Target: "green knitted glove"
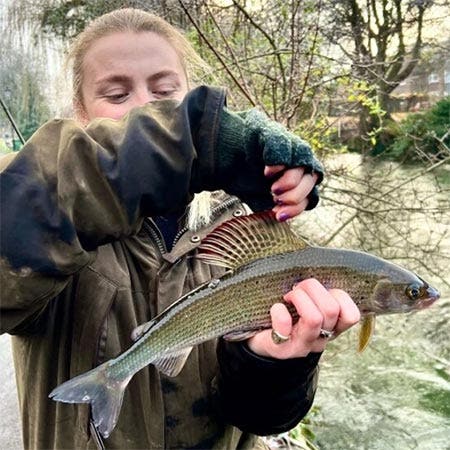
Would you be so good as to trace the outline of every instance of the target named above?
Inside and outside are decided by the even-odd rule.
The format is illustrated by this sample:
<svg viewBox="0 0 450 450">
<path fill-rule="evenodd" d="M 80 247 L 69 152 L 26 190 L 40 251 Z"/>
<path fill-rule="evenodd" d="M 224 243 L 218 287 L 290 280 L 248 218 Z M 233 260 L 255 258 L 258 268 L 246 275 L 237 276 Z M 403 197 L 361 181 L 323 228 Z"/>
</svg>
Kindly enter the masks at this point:
<svg viewBox="0 0 450 450">
<path fill-rule="evenodd" d="M 234 113 L 224 108 L 221 118 L 216 151 L 216 163 L 222 173 L 231 176 L 229 192 L 239 196 L 255 209 L 267 209 L 273 206 L 272 198 L 270 194 L 270 186 L 274 181 L 265 179 L 263 171 L 264 165 L 284 165 L 288 167 L 304 167 L 307 173 L 318 173 L 318 185 L 323 179 L 323 167 L 314 156 L 309 145 L 297 136 L 289 132 L 281 125 L 271 120 L 261 112 L 255 109 L 246 112 Z M 311 209 L 318 204 L 318 191 L 316 186 L 310 194 L 307 209 Z"/>
</svg>

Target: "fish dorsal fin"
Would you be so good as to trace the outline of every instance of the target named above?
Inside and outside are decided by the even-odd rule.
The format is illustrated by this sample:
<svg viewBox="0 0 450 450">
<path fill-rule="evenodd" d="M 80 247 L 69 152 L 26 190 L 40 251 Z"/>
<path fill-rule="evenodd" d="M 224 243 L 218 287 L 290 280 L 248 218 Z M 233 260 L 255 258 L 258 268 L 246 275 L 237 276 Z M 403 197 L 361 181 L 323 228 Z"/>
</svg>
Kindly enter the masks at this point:
<svg viewBox="0 0 450 450">
<path fill-rule="evenodd" d="M 174 377 L 178 375 L 184 366 L 187 359 L 193 347 L 187 347 L 177 352 L 166 355 L 153 361 L 152 364 L 161 372 L 169 376 Z"/>
<path fill-rule="evenodd" d="M 364 316 L 361 323 L 360 328 L 359 335 L 358 352 L 363 352 L 367 347 L 369 343 L 374 332 L 375 326 L 376 318 L 375 314 L 369 314 Z"/>
<path fill-rule="evenodd" d="M 268 211 L 245 216 L 236 217 L 220 225 L 209 234 L 201 243 L 197 257 L 207 263 L 228 268 L 234 269 L 257 259 L 281 253 L 300 250 L 307 246 L 306 242 L 294 234 L 288 224 L 277 221 L 273 212 Z"/>
</svg>

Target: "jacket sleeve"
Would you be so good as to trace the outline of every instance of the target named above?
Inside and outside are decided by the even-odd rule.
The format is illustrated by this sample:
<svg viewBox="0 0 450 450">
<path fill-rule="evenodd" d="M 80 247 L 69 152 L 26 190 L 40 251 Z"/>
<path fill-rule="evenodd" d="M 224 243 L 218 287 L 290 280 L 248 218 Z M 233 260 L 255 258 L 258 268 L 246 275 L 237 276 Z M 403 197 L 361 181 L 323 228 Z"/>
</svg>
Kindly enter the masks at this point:
<svg viewBox="0 0 450 450">
<path fill-rule="evenodd" d="M 19 332 L 25 322 L 38 315 L 53 298 L 65 287 L 71 276 L 91 261 L 98 246 L 138 231 L 143 217 L 163 214 L 184 207 L 194 193 L 208 188 L 227 189 L 224 185 L 216 187 L 215 147 L 225 96 L 224 90 L 202 86 L 190 92 L 181 103 L 170 101 L 158 101 L 133 110 L 123 120 L 97 119 L 85 129 L 72 120 L 54 120 L 41 127 L 15 157 L 7 160 L 0 175 L 0 262 L 1 266 L 0 285 L 0 332 Z"/>
<path fill-rule="evenodd" d="M 235 113 L 225 108 L 223 116 L 226 120 L 222 119 L 219 131 L 216 158 L 217 162 L 216 166 L 221 168 L 216 175 L 216 181 L 235 179 L 233 186 L 229 186 L 228 193 L 236 195 L 256 211 L 264 210 L 271 206 L 271 199 L 266 196 L 270 191 L 270 185 L 274 180 L 266 180 L 266 186 L 260 190 L 258 196 L 253 188 L 257 184 L 265 165 L 283 165 L 287 167 L 303 167 L 306 173 L 316 173 L 318 177 L 316 185 L 309 195 L 307 209 L 313 209 L 319 201 L 317 185 L 321 183 L 324 174 L 322 165 L 316 158 L 309 144 L 296 135 L 290 132 L 278 123 L 273 121 L 256 109 Z M 226 151 L 222 148 L 226 146 Z"/>
<path fill-rule="evenodd" d="M 215 382 L 216 389 L 215 393 L 216 409 L 221 419 L 238 427 L 243 431 L 259 435 L 265 435 L 282 433 L 294 428 L 304 417 L 312 405 L 317 385 L 318 371 L 318 364 L 321 354 L 313 353 L 304 358 L 285 360 L 277 360 L 258 356 L 249 350 L 245 343 L 229 343 L 223 340 L 219 340 L 217 351 L 220 370 Z"/>
</svg>

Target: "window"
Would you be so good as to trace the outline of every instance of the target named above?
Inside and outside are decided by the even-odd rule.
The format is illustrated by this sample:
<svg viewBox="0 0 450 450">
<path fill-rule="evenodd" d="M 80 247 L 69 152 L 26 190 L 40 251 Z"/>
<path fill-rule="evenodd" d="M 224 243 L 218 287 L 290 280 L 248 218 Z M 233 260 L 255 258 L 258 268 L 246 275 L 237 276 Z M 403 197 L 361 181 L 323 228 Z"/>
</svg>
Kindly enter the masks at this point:
<svg viewBox="0 0 450 450">
<path fill-rule="evenodd" d="M 444 86 L 444 90 L 445 94 L 450 95 L 450 70 L 445 70 L 444 73 L 444 81 L 445 79 Z"/>
<path fill-rule="evenodd" d="M 450 70 L 446 70 L 444 73 L 444 77 L 446 85 L 448 83 L 450 83 Z"/>
<path fill-rule="evenodd" d="M 439 82 L 439 77 L 437 73 L 431 73 L 428 77 L 428 83 L 430 84 Z"/>
</svg>

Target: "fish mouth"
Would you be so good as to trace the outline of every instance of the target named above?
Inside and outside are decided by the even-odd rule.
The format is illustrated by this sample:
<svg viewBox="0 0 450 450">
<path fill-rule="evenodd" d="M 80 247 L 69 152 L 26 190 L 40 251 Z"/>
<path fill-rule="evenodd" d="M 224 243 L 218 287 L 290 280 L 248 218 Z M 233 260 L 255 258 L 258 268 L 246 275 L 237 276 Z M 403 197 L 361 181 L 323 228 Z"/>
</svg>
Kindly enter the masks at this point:
<svg viewBox="0 0 450 450">
<path fill-rule="evenodd" d="M 438 290 L 430 286 L 428 286 L 426 292 L 427 290 L 427 298 L 423 299 L 424 300 L 419 301 L 417 305 L 418 309 L 423 309 L 427 308 L 433 304 L 434 302 L 440 298 L 440 294 Z"/>
</svg>

